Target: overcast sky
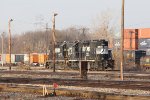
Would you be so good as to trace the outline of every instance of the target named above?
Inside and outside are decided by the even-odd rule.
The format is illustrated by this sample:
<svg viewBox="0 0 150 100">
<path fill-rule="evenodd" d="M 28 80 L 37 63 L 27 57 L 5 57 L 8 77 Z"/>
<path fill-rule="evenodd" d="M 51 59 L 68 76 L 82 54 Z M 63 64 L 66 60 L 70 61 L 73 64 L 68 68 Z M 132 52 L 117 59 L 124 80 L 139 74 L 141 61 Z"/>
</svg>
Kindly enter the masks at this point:
<svg viewBox="0 0 150 100">
<path fill-rule="evenodd" d="M 72 26 L 85 26 L 90 28 L 92 24 L 93 19 L 97 16 L 101 14 L 101 12 L 108 11 L 112 11 L 115 17 L 116 23 L 118 22 L 119 24 L 121 9 L 121 1 L 123 0 L 0 0 L 0 32 L 4 32 L 3 31 L 7 32 L 8 30 L 8 19 L 11 18 L 15 20 L 11 23 L 12 27 L 12 34 L 15 33 L 22 33 L 31 30 L 36 30 L 40 28 L 44 30 L 46 22 L 47 23 L 48 23 L 50 28 L 52 25 L 51 21 L 52 13 L 57 11 L 58 15 L 56 18 L 56 28 L 59 29 L 63 29 Z M 150 0 L 125 0 L 125 28 L 129 28 L 150 27 Z"/>
</svg>

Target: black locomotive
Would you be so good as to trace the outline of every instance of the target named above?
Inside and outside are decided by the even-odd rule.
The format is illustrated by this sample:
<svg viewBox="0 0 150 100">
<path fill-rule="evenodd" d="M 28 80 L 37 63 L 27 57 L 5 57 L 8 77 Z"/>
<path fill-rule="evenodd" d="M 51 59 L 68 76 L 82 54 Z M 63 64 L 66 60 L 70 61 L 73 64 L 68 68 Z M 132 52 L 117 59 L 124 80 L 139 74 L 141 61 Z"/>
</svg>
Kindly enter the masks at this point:
<svg viewBox="0 0 150 100">
<path fill-rule="evenodd" d="M 108 68 L 114 69 L 114 61 L 112 57 L 112 53 L 111 50 L 108 49 L 108 41 L 104 40 L 89 40 L 85 41 L 65 42 L 58 42 L 56 45 L 55 51 L 56 59 L 56 64 L 64 64 L 69 68 L 78 69 L 79 67 L 79 62 L 82 61 L 87 61 L 89 66 L 89 69 L 92 70 L 104 70 Z M 53 55 L 52 57 L 53 47 L 51 43 L 50 48 L 49 60 L 46 61 L 46 66 L 47 68 L 50 67 L 51 63 L 53 63 Z"/>
</svg>

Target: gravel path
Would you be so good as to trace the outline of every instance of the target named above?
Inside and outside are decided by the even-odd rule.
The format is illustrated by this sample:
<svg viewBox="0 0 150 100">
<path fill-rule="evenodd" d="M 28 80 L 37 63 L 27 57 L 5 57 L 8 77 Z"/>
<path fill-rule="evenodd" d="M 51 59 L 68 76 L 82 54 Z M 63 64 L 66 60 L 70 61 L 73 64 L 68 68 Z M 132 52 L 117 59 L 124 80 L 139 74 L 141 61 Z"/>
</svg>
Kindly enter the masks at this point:
<svg viewBox="0 0 150 100">
<path fill-rule="evenodd" d="M 136 96 L 150 96 L 150 90 L 140 90 L 136 89 L 138 90 L 132 89 L 126 89 L 112 88 L 105 88 L 91 87 L 86 87 L 74 86 L 70 86 L 58 85 L 58 88 L 55 90 L 59 89 L 58 90 L 64 89 L 62 90 L 71 90 L 86 91 L 99 92 L 113 94 L 117 95 L 121 95 Z M 24 86 L 22 87 L 26 86 L 31 87 L 29 86 L 37 88 L 41 88 L 44 86 L 41 84 L 14 84 L 11 86 Z M 53 90 L 53 85 L 44 85 L 48 88 L 47 89 Z"/>
<path fill-rule="evenodd" d="M 98 88 L 94 87 L 96 88 L 90 87 L 81 87 L 67 86 L 61 86 L 61 88 L 65 88 L 69 90 L 77 90 L 92 91 L 101 92 L 114 94 L 125 95 L 135 95 L 146 96 L 150 96 L 150 91 L 140 90 L 125 89 L 110 88 Z"/>
<path fill-rule="evenodd" d="M 62 96 L 48 97 L 44 97 L 40 95 L 34 94 L 20 93 L 6 92 L 0 92 L 0 100 L 92 100 L 90 99 L 86 99 L 78 97 L 66 97 Z M 91 99 L 94 100 L 98 100 L 96 99 Z"/>
</svg>

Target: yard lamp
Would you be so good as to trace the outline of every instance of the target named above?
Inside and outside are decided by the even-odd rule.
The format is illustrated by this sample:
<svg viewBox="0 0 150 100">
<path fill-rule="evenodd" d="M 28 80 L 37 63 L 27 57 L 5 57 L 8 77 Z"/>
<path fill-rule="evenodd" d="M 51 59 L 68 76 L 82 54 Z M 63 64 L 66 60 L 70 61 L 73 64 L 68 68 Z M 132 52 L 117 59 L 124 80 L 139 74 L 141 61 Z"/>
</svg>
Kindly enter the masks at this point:
<svg viewBox="0 0 150 100">
<path fill-rule="evenodd" d="M 10 19 L 8 23 L 8 27 L 9 31 L 8 29 L 9 33 L 9 70 L 11 70 L 11 23 L 13 20 L 14 19 Z"/>
<path fill-rule="evenodd" d="M 56 41 L 55 28 L 55 16 L 59 15 L 57 13 L 53 13 L 53 20 L 52 21 L 53 25 L 52 29 L 53 33 L 52 38 L 53 36 L 53 72 L 55 72 L 55 58 L 56 60 L 55 55 L 55 49 Z"/>
</svg>

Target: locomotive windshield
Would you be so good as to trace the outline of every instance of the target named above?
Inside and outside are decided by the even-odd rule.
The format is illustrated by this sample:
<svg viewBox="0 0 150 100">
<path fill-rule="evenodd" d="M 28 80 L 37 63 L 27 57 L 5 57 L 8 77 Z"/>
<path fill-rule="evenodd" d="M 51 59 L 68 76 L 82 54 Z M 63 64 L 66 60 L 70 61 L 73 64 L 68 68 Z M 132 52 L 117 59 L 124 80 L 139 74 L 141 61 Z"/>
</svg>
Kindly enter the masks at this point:
<svg viewBox="0 0 150 100">
<path fill-rule="evenodd" d="M 73 51 L 72 47 L 69 47 L 68 50 L 68 55 L 72 55 Z"/>
<path fill-rule="evenodd" d="M 90 52 L 90 47 L 88 46 L 83 46 L 82 49 L 83 52 Z"/>
<path fill-rule="evenodd" d="M 98 46 L 96 49 L 96 54 L 108 54 L 108 46 Z"/>
<path fill-rule="evenodd" d="M 55 48 L 55 52 L 58 53 L 60 53 L 60 48 Z"/>
</svg>

